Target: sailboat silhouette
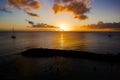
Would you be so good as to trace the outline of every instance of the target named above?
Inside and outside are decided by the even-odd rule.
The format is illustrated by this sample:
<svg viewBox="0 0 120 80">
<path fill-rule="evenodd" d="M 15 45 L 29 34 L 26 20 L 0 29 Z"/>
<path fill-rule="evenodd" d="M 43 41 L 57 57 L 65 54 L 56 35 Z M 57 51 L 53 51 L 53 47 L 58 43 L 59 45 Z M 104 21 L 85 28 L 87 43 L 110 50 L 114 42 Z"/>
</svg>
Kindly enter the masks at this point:
<svg viewBox="0 0 120 80">
<path fill-rule="evenodd" d="M 12 29 L 12 34 L 11 38 L 14 39 L 16 39 L 14 28 L 14 25 Z"/>
</svg>

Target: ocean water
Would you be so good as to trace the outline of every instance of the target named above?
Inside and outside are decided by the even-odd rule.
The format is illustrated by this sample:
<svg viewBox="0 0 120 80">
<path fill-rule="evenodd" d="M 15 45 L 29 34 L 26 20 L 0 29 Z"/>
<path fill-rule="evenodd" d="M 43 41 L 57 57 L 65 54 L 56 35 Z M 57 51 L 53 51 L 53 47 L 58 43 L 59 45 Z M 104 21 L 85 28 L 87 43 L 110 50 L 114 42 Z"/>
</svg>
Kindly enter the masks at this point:
<svg viewBox="0 0 120 80">
<path fill-rule="evenodd" d="M 23 31 L 15 32 L 15 34 L 17 38 L 13 40 L 11 37 L 12 33 L 13 32 L 7 32 L 2 31 L 1 33 L 0 31 L 0 55 L 7 55 L 19 52 L 32 48 L 45 48 L 54 49 L 71 50 L 85 51 L 99 53 L 104 54 L 108 54 L 110 53 L 115 54 L 120 53 L 120 33 L 116 32 L 110 32 L 112 33 L 104 32 L 32 32 L 28 31 L 24 32 Z M 107 36 L 109 35 L 113 35 L 111 37 Z"/>
<path fill-rule="evenodd" d="M 120 42 L 119 44 L 120 38 L 120 33 L 102 33 L 104 32 L 98 33 L 90 33 L 86 32 L 82 33 L 78 32 L 15 32 L 17 38 L 15 40 L 11 39 L 12 32 L 0 32 L 0 80 L 91 80 L 89 79 L 96 80 L 120 80 L 120 63 L 107 62 L 94 60 L 78 58 L 69 58 L 61 57 L 37 58 L 27 57 L 17 54 L 19 55 L 11 55 L 31 48 L 48 48 L 53 49 L 72 50 L 85 51 L 98 53 L 105 54 L 111 53 L 114 54 L 120 53 Z M 113 35 L 109 38 L 108 35 Z M 4 55 L 10 55 L 8 56 L 2 56 Z"/>
</svg>

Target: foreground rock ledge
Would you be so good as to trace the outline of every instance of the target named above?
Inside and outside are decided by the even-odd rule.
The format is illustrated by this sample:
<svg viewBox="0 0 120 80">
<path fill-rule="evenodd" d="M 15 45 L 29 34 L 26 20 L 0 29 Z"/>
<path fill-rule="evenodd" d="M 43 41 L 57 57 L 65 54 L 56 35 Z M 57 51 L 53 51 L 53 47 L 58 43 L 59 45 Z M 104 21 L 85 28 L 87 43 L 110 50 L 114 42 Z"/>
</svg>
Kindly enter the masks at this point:
<svg viewBox="0 0 120 80">
<path fill-rule="evenodd" d="M 74 58 L 78 58 L 89 59 L 102 61 L 107 62 L 120 62 L 120 55 L 118 54 L 119 55 L 107 54 L 101 54 L 88 52 L 82 51 L 67 50 L 50 49 L 40 48 L 32 48 L 34 49 L 30 49 L 20 53 L 23 54 L 21 55 L 28 57 L 59 57 Z"/>
</svg>

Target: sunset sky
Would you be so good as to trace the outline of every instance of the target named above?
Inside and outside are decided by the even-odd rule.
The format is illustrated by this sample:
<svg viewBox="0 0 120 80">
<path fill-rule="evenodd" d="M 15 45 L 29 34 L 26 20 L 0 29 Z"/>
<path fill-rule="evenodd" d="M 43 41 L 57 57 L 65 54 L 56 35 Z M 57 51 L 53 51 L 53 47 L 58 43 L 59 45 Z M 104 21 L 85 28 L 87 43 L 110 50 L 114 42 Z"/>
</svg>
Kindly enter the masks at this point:
<svg viewBox="0 0 120 80">
<path fill-rule="evenodd" d="M 102 21 L 105 23 L 111 23 L 116 22 L 116 23 L 120 22 L 120 0 L 0 0 L 0 30 L 11 30 L 14 24 L 15 28 L 15 30 L 42 30 L 58 30 L 57 26 L 58 27 L 61 27 L 59 28 L 67 31 L 72 30 L 76 30 L 74 29 L 80 30 L 80 26 L 86 25 L 89 24 L 96 24 L 99 22 L 97 21 Z"/>
</svg>

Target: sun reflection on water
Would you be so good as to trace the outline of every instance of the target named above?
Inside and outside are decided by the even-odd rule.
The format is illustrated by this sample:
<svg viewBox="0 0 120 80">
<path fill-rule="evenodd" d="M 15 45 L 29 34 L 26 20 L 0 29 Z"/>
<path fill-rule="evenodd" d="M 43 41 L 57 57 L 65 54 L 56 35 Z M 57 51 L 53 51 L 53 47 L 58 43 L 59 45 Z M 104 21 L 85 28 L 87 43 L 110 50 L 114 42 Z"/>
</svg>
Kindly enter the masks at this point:
<svg viewBox="0 0 120 80">
<path fill-rule="evenodd" d="M 60 35 L 60 45 L 63 50 L 64 47 L 64 36 L 62 32 Z"/>
</svg>

